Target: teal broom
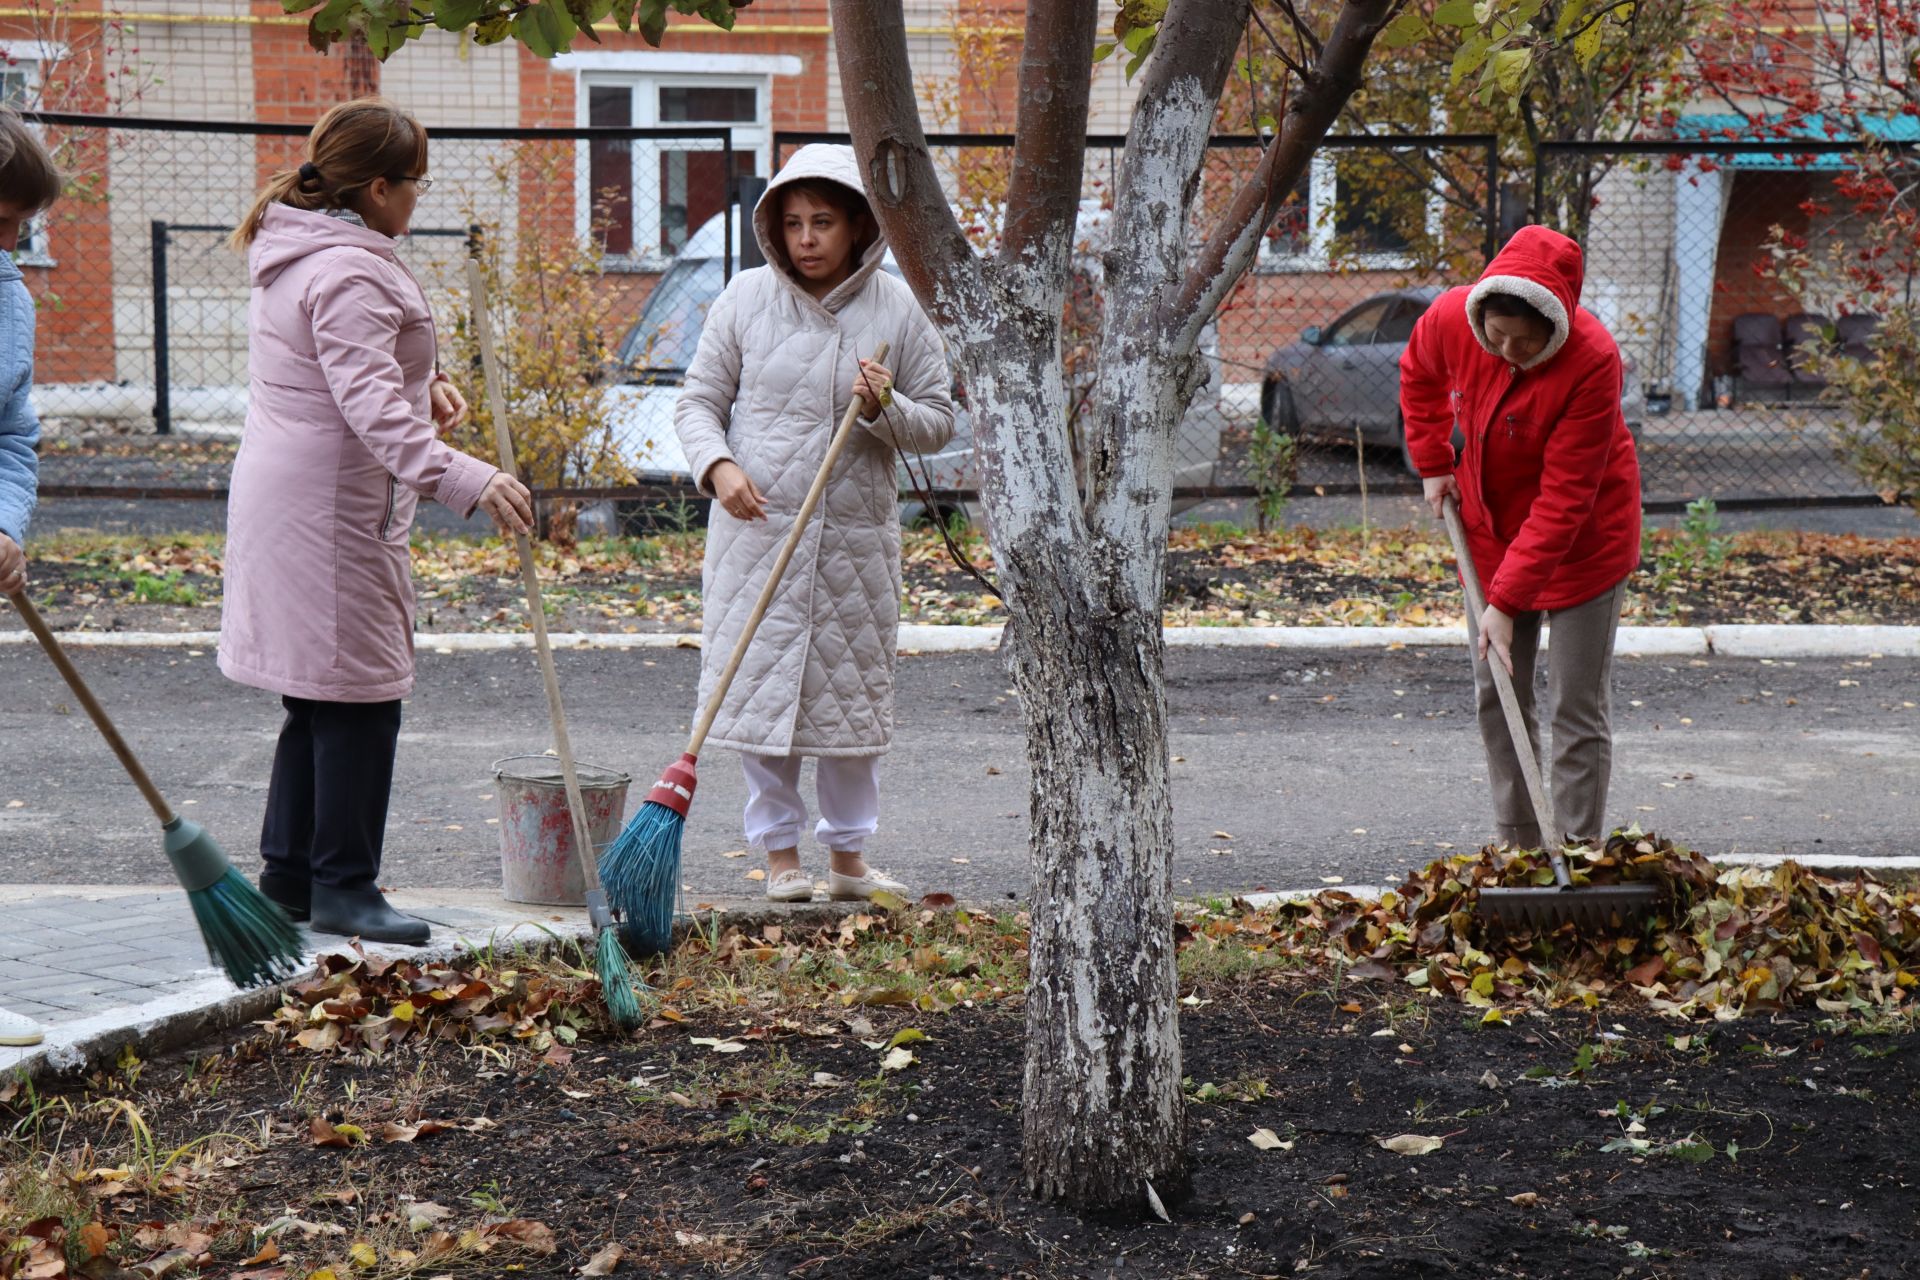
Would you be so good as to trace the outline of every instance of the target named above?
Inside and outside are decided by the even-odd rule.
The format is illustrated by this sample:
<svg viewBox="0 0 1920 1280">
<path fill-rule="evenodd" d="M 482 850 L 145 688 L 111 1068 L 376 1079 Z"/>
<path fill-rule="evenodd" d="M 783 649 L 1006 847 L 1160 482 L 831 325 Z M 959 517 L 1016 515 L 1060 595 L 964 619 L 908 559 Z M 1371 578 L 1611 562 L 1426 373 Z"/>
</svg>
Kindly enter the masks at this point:
<svg viewBox="0 0 1920 1280">
<path fill-rule="evenodd" d="M 662 953 L 671 947 L 674 906 L 679 883 L 685 820 L 697 785 L 696 761 L 734 678 L 820 500 L 833 467 L 849 439 L 862 402 L 857 395 L 850 402 L 818 472 L 795 516 L 793 526 L 700 717 L 684 754 L 664 771 L 642 808 L 602 858 L 601 874 L 615 905 L 626 922 L 628 942 L 641 954 Z M 876 363 L 885 361 L 889 345 L 881 342 L 871 359 Z"/>
<path fill-rule="evenodd" d="M 623 1030 L 639 1025 L 641 1012 L 629 959 L 621 944 L 597 872 L 595 852 L 581 794 L 550 644 L 536 562 L 528 534 L 516 535 L 519 562 L 572 823 L 577 856 L 582 864 L 589 920 L 596 935 L 595 968 L 611 1019 Z M 487 303 L 484 276 L 477 260 L 468 259 L 468 275 L 474 311 L 474 320 L 501 470 L 516 477 L 516 462 Z"/>
<path fill-rule="evenodd" d="M 248 987 L 271 983 L 300 970 L 303 952 L 301 935 L 282 910 L 236 871 L 219 845 L 202 827 L 176 814 L 145 771 L 23 590 L 7 596 L 102 734 L 106 742 L 163 825 L 164 851 L 185 891 L 211 958 L 237 986 Z"/>
</svg>

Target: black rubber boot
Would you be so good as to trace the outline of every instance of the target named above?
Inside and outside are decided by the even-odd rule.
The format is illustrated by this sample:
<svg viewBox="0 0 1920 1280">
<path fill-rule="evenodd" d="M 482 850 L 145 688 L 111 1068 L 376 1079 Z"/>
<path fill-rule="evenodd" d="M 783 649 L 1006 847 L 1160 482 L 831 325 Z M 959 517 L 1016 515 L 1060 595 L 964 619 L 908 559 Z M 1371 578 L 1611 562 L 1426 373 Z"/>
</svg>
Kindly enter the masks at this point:
<svg viewBox="0 0 1920 1280">
<path fill-rule="evenodd" d="M 430 939 L 430 927 L 427 922 L 394 911 L 377 888 L 349 890 L 314 883 L 311 894 L 311 929 L 316 932 L 359 937 L 366 941 L 422 946 Z"/>
<path fill-rule="evenodd" d="M 291 877 L 264 870 L 259 874 L 258 885 L 262 894 L 282 908 L 292 921 L 301 922 L 308 920 L 310 912 L 311 883 L 308 879 Z"/>
</svg>

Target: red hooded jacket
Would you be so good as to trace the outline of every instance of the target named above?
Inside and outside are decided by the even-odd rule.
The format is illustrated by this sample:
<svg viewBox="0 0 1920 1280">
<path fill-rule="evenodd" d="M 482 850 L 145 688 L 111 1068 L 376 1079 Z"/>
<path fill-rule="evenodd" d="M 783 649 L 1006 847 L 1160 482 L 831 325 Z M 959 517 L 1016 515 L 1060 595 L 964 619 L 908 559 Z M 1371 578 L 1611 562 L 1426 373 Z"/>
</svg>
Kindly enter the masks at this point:
<svg viewBox="0 0 1920 1280">
<path fill-rule="evenodd" d="M 1641 492 L 1637 454 L 1622 413 L 1622 365 L 1616 342 L 1602 324 L 1577 304 L 1584 279 L 1581 250 L 1574 241 L 1544 227 L 1525 227 L 1515 234 L 1474 286 L 1449 289 L 1419 320 L 1401 360 L 1401 405 L 1409 454 L 1423 478 L 1455 473 L 1468 545 L 1490 603 L 1507 614 L 1574 607 L 1610 590 L 1638 565 L 1641 540 Z M 1550 319 L 1554 333 L 1542 351 L 1522 368 L 1511 367 L 1488 345 L 1481 322 L 1485 296 L 1498 292 L 1520 297 Z M 1465 446 L 1456 463 L 1450 438 L 1458 426 Z"/>
</svg>

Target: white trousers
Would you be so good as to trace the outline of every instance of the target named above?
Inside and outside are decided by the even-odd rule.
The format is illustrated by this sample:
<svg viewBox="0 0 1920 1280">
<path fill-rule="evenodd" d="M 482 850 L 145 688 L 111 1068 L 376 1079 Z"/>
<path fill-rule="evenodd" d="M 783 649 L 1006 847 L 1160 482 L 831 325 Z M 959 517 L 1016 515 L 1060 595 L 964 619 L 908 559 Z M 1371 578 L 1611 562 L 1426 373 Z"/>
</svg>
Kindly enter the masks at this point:
<svg viewBox="0 0 1920 1280">
<path fill-rule="evenodd" d="M 817 757 L 816 790 L 821 819 L 815 829 L 816 839 L 828 849 L 859 853 L 877 829 L 879 812 L 878 779 L 880 756 Z M 748 792 L 744 815 L 745 837 L 751 849 L 759 850 L 796 848 L 809 812 L 799 789 L 803 756 L 772 757 L 745 753 L 741 756 Z"/>
</svg>

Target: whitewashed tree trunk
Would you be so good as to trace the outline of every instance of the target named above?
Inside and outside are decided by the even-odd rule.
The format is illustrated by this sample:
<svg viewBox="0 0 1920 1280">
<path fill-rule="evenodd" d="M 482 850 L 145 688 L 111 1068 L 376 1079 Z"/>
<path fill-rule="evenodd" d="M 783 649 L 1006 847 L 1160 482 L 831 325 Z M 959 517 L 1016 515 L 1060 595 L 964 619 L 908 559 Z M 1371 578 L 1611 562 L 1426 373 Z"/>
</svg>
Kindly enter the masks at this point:
<svg viewBox="0 0 1920 1280">
<path fill-rule="evenodd" d="M 1199 331 L 1252 260 L 1254 247 L 1358 79 L 1369 43 L 1398 0 L 1347 0 L 1277 138 L 1227 217 L 1195 255 L 1188 222 L 1210 126 L 1248 16 L 1247 0 L 1172 0 L 1141 84 L 1116 193 L 1091 444 L 1091 491 L 1082 505 L 1068 435 L 1059 339 L 1083 164 L 1092 51 L 1102 7 L 1091 0 L 1034 0 L 1028 5 L 1014 165 L 1000 250 L 989 260 L 973 253 L 940 191 L 915 104 L 900 0 L 832 0 L 849 119 L 875 210 L 909 282 L 944 334 L 965 389 L 1028 743 L 1033 889 L 1024 1110 L 1024 1169 L 1031 1192 L 1094 1212 L 1144 1212 L 1149 1184 L 1167 1207 L 1189 1193 L 1173 931 L 1172 835 L 1161 615 L 1176 424 L 1205 376 L 1195 354 Z"/>
</svg>

